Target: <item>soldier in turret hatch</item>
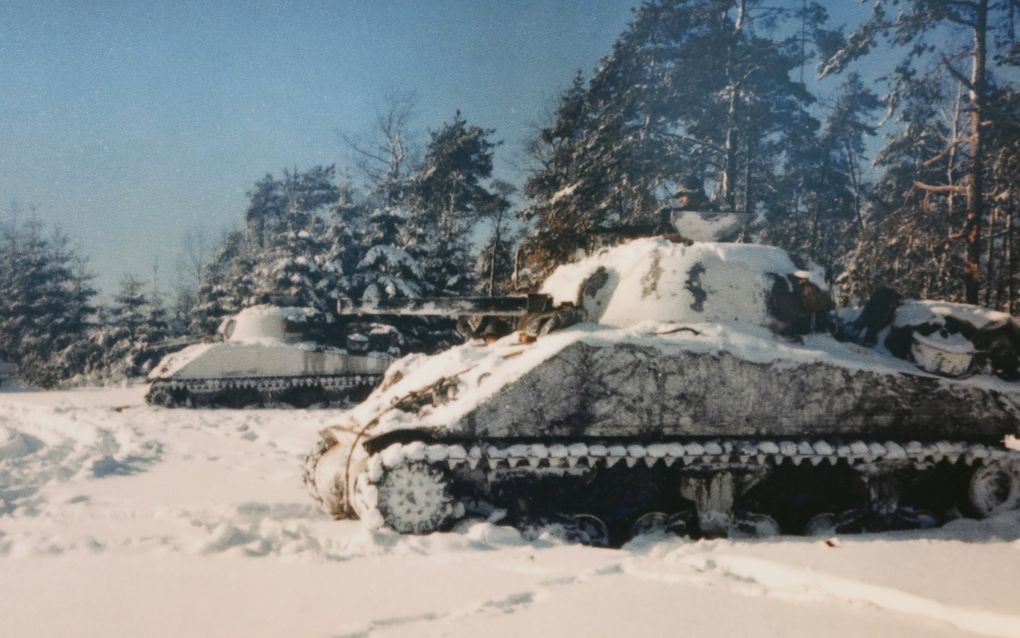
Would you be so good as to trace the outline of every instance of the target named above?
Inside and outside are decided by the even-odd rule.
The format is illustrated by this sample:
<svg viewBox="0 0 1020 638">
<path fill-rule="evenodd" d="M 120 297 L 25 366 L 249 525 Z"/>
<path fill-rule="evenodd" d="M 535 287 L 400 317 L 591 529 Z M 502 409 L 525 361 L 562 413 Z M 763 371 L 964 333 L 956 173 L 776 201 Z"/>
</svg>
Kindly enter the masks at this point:
<svg viewBox="0 0 1020 638">
<path fill-rule="evenodd" d="M 702 180 L 698 177 L 694 175 L 687 175 L 683 179 L 678 187 L 676 192 L 677 202 L 675 209 L 682 211 L 717 211 L 718 207 L 708 199 L 704 192 Z"/>
<path fill-rule="evenodd" d="M 675 234 L 674 219 L 677 213 L 688 211 L 705 212 L 711 212 L 718 211 L 718 207 L 708 199 L 704 192 L 702 180 L 697 175 L 689 174 L 682 179 L 676 190 L 676 203 L 662 206 L 657 212 L 658 219 L 657 223 L 656 234 L 667 236 Z"/>
</svg>

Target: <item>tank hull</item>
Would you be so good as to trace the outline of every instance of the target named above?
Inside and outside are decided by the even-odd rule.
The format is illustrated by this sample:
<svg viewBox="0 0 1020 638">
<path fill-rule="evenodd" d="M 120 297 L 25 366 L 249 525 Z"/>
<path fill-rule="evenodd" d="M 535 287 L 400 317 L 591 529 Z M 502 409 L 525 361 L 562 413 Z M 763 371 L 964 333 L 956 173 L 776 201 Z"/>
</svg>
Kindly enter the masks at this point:
<svg viewBox="0 0 1020 638">
<path fill-rule="evenodd" d="M 1010 385 L 990 379 L 948 380 L 861 353 L 824 336 L 807 345 L 772 343 L 772 352 L 797 351 L 801 354 L 763 360 L 704 347 L 699 334 L 649 340 L 632 334 L 583 332 L 559 334 L 538 362 L 521 361 L 522 371 L 486 395 L 486 359 L 525 359 L 517 345 L 497 345 L 454 376 L 433 369 L 435 382 L 403 397 L 399 386 L 373 396 L 351 414 L 366 419 L 330 429 L 308 461 L 305 478 L 314 497 L 336 517 L 356 517 L 409 532 L 432 531 L 459 517 L 456 508 L 485 502 L 484 511 L 504 510 L 513 524 L 569 520 L 579 512 L 605 522 L 609 544 L 624 542 L 642 516 L 684 517 L 684 534 L 729 535 L 749 527 L 797 532 L 820 517 L 841 531 L 872 531 L 939 522 L 957 508 L 985 511 L 1020 506 L 1020 461 L 1002 445 L 1005 436 L 1019 434 L 1020 395 Z M 385 494 L 410 488 L 386 484 L 398 467 L 400 481 L 445 480 L 451 508 L 424 522 L 385 505 Z M 975 479 L 999 486 L 1004 475 L 1011 488 L 992 505 L 966 497 Z M 768 340 L 774 337 L 738 330 L 728 336 Z M 1006 468 L 988 480 L 979 478 L 995 469 Z"/>
<path fill-rule="evenodd" d="M 279 377 L 365 375 L 381 375 L 393 359 L 387 356 L 375 356 L 353 355 L 338 349 L 318 347 L 313 344 L 257 343 L 243 343 L 223 342 L 190 346 L 179 352 L 167 356 L 150 374 L 150 379 L 217 379 Z"/>
<path fill-rule="evenodd" d="M 657 347 L 620 343 L 603 345 L 575 342 L 462 417 L 460 426 L 451 430 L 470 439 L 512 439 L 520 437 L 639 438 L 793 437 L 860 438 L 930 441 L 948 439 L 999 441 L 1006 435 L 1018 434 L 1020 395 L 919 374 L 857 370 L 824 363 L 782 364 L 747 361 L 727 352 L 710 354 L 680 351 L 665 353 Z"/>
<path fill-rule="evenodd" d="M 164 358 L 149 375 L 150 387 L 145 399 L 151 404 L 166 407 L 270 407 L 285 405 L 298 407 L 321 406 L 348 406 L 366 398 L 377 383 L 393 358 L 382 354 L 357 355 L 338 348 L 325 347 L 309 341 L 299 341 L 303 334 L 293 329 L 304 315 L 301 309 L 259 306 L 247 309 L 225 322 L 221 333 L 225 341 L 191 345 Z"/>
</svg>

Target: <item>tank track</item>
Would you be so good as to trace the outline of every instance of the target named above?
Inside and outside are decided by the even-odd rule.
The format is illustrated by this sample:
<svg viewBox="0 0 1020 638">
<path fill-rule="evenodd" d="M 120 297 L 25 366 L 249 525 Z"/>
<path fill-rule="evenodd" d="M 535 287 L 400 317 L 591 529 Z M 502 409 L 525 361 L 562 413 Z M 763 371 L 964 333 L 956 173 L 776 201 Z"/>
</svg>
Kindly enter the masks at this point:
<svg viewBox="0 0 1020 638">
<path fill-rule="evenodd" d="M 323 405 L 333 407 L 343 407 L 362 400 L 374 389 L 381 379 L 380 375 L 338 375 L 322 376 L 311 375 L 307 376 L 252 377 L 197 379 L 158 379 L 152 382 L 145 398 L 148 403 L 165 407 L 274 407 L 284 405 L 296 407 L 307 407 L 311 405 Z"/>
<path fill-rule="evenodd" d="M 330 448 L 332 444 L 328 439 L 321 438 L 314 449 L 305 456 L 302 466 L 302 481 L 307 491 L 314 501 L 321 507 L 325 509 L 327 506 L 319 494 L 315 484 L 315 476 L 316 468 L 321 458 Z"/>
<path fill-rule="evenodd" d="M 446 477 L 449 487 L 467 484 L 490 486 L 511 477 L 523 478 L 525 485 L 534 485 L 539 477 L 591 474 L 591 470 L 615 468 L 630 473 L 644 469 L 663 471 L 675 476 L 696 477 L 708 492 L 713 478 L 729 476 L 762 476 L 784 467 L 850 468 L 858 476 L 881 477 L 897 471 L 932 473 L 936 468 L 955 469 L 967 476 L 973 491 L 974 477 L 983 468 L 1006 472 L 1006 493 L 991 495 L 993 503 L 1005 502 L 1002 509 L 1020 509 L 1020 453 L 993 445 L 954 441 L 922 442 L 762 439 L 720 440 L 642 444 L 577 442 L 494 445 L 431 444 L 420 442 L 393 444 L 373 455 L 355 480 L 351 503 L 355 512 L 371 525 L 392 527 L 403 532 L 422 533 L 445 527 L 462 514 L 474 498 L 445 491 L 449 498 L 439 504 L 434 516 L 423 523 L 419 515 L 407 524 L 385 504 L 388 479 L 397 469 L 418 468 L 415 483 L 403 475 L 398 492 L 434 490 L 431 477 L 438 473 Z M 909 515 L 907 523 L 890 510 L 880 522 L 861 523 L 861 514 L 831 514 L 834 531 L 872 531 L 938 524 L 930 517 Z M 890 506 L 873 490 L 864 508 L 874 513 Z M 985 489 L 1000 490 L 996 474 Z M 695 515 L 702 518 L 702 532 L 709 525 L 699 508 Z M 995 511 L 975 512 L 982 517 L 999 512 Z M 764 527 L 779 530 L 774 521 Z"/>
</svg>

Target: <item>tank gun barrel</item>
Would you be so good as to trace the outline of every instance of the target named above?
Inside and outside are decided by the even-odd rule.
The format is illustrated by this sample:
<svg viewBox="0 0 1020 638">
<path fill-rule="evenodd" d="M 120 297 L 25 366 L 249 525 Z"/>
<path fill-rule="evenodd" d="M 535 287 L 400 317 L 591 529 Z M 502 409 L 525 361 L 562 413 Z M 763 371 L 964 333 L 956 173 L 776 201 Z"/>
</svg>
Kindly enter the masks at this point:
<svg viewBox="0 0 1020 638">
<path fill-rule="evenodd" d="M 186 336 L 168 339 L 144 345 L 143 349 L 162 349 L 167 348 L 169 349 L 183 347 L 201 343 L 211 339 L 203 336 Z"/>
<path fill-rule="evenodd" d="M 461 317 L 477 315 L 515 317 L 536 313 L 547 312 L 553 309 L 553 300 L 548 294 L 529 294 L 525 296 L 478 297 L 434 297 L 383 299 L 367 301 L 357 301 L 341 298 L 337 303 L 337 313 L 341 316 L 371 315 L 382 316 L 392 315 L 399 316 L 454 316 Z"/>
</svg>

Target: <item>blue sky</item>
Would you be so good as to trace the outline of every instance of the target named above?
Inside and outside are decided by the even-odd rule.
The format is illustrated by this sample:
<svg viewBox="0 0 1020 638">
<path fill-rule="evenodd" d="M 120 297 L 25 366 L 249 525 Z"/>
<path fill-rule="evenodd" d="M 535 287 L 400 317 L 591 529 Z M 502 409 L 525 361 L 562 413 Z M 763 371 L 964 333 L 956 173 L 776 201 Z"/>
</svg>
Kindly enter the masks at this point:
<svg viewBox="0 0 1020 638">
<path fill-rule="evenodd" d="M 185 229 L 201 225 L 213 230 L 239 222 L 245 203 L 244 192 L 265 173 L 344 161 L 346 155 L 335 130 L 366 131 L 375 105 L 388 90 L 415 90 L 420 98 L 419 128 L 436 128 L 459 107 L 472 123 L 497 129 L 503 171 L 514 178 L 505 162 L 579 67 L 589 72 L 629 21 L 632 0 L 568 3 L 475 1 L 439 2 L 225 2 L 165 3 L 5 2 L 0 9 L 0 197 L 4 211 L 12 199 L 37 208 L 39 219 L 60 224 L 84 249 L 104 291 L 112 290 L 125 270 L 147 277 L 157 256 L 166 288 Z"/>
<path fill-rule="evenodd" d="M 60 224 L 89 257 L 100 288 L 112 292 L 124 271 L 150 277 L 154 258 L 159 258 L 163 289 L 168 288 L 185 229 L 203 227 L 211 231 L 239 223 L 245 204 L 245 191 L 266 172 L 344 162 L 347 155 L 335 131 L 367 132 L 375 105 L 386 92 L 412 90 L 420 97 L 418 128 L 436 128 L 459 108 L 471 123 L 493 128 L 505 143 L 496 156 L 501 176 L 519 181 L 510 164 L 527 136 L 579 68 L 588 75 L 629 21 L 635 0 L 601 0 L 586 2 L 456 0 L 421 2 L 346 1 L 326 2 L 7 2 L 0 9 L 0 211 L 12 200 L 37 208 L 39 219 Z"/>
</svg>

